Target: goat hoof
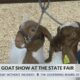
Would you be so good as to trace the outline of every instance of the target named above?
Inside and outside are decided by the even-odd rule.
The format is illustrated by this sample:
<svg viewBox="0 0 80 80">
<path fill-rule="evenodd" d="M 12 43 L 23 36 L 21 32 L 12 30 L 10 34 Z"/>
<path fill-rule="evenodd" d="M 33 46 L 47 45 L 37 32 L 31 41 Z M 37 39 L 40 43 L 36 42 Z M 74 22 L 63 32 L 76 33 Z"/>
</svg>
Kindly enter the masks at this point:
<svg viewBox="0 0 80 80">
<path fill-rule="evenodd" d="M 49 59 L 46 59 L 45 62 L 48 63 L 52 60 Z"/>
</svg>

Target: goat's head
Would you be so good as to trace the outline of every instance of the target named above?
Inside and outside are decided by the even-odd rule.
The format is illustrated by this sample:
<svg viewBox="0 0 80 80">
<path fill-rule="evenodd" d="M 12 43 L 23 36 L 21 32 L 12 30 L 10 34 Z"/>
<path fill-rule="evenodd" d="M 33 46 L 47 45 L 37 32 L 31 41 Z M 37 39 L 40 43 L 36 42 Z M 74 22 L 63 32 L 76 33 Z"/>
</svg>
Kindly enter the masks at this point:
<svg viewBox="0 0 80 80">
<path fill-rule="evenodd" d="M 31 40 L 36 33 L 37 29 L 37 23 L 33 21 L 29 21 L 25 22 L 20 26 L 20 30 L 23 35 L 28 39 L 26 40 Z"/>
<path fill-rule="evenodd" d="M 37 28 L 38 24 L 36 22 L 32 21 L 27 21 L 25 22 L 24 22 L 20 25 L 19 30 L 16 36 L 15 43 L 16 41 L 16 46 L 19 47 L 25 47 L 26 43 L 29 43 L 31 40 L 35 35 L 37 31 Z"/>
</svg>

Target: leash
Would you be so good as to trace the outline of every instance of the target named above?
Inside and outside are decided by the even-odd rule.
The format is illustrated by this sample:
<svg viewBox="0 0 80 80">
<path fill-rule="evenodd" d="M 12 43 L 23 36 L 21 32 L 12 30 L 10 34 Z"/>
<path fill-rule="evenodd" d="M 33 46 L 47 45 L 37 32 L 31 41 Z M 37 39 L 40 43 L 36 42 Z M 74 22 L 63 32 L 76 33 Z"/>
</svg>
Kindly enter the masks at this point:
<svg viewBox="0 0 80 80">
<path fill-rule="evenodd" d="M 47 0 L 47 2 L 44 1 L 43 3 L 43 0 L 38 0 L 40 8 L 41 8 L 41 13 L 40 18 L 38 24 L 36 28 L 36 30 L 35 35 L 37 31 L 42 20 L 44 13 L 48 16 L 54 21 L 60 25 L 60 26 L 62 25 L 64 25 L 55 18 L 51 16 L 53 15 L 50 15 L 47 11 L 48 7 L 49 9 L 50 0 Z"/>
<path fill-rule="evenodd" d="M 47 4 L 46 6 L 46 2 L 41 2 L 44 0 L 38 0 L 39 2 L 39 4 L 43 14 L 45 13 L 45 14 L 51 18 L 51 19 L 57 23 L 57 24 L 61 25 L 63 24 L 56 19 L 57 18 L 52 17 L 52 15 L 50 15 L 47 11 L 48 7 L 49 9 L 50 0 L 48 0 Z M 41 20 L 38 21 L 40 21 L 39 23 L 40 25 Z M 42 19 L 41 17 L 43 16 L 39 17 Z"/>
<path fill-rule="evenodd" d="M 35 35 L 37 32 L 39 27 L 43 17 L 44 13 L 48 16 L 54 21 L 60 25 L 61 27 L 62 23 L 57 20 L 56 18 L 52 17 L 52 15 L 50 15 L 47 11 L 48 7 L 49 9 L 50 0 L 46 0 L 48 1 L 46 2 L 42 0 L 37 0 L 39 1 L 39 5 L 41 9 L 41 13 L 40 18 L 38 22 L 38 26 L 37 24 Z M 28 43 L 31 42 L 31 41 L 34 36 L 31 38 L 29 38 Z M 25 39 L 26 39 L 26 38 L 25 37 Z"/>
<path fill-rule="evenodd" d="M 48 3 L 43 2 L 43 4 L 41 0 L 39 0 L 39 4 L 41 9 L 41 13 L 39 21 L 37 26 L 36 30 L 35 34 L 36 33 L 41 22 L 44 14 L 48 8 L 49 6 L 49 0 L 48 1 Z"/>
<path fill-rule="evenodd" d="M 60 25 L 61 25 L 63 24 L 49 14 L 47 11 L 48 7 L 49 9 L 50 0 L 47 0 L 47 2 L 44 1 L 43 3 L 43 0 L 37 0 L 39 1 L 39 5 L 41 9 L 41 15 L 37 26 L 36 30 L 35 34 L 36 33 L 41 22 L 43 17 L 44 13 L 47 15 L 54 21 Z"/>
</svg>

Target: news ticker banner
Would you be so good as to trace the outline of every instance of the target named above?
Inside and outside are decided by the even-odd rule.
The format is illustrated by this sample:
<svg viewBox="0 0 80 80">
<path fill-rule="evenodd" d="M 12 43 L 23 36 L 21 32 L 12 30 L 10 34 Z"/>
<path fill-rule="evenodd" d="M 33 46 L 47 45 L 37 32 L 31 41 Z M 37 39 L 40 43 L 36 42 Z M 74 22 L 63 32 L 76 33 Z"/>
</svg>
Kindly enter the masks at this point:
<svg viewBox="0 0 80 80">
<path fill-rule="evenodd" d="M 80 65 L 67 64 L 67 65 L 62 64 L 58 65 L 44 64 L 0 64 L 0 77 L 78 77 L 80 80 L 79 76 L 80 78 Z"/>
<path fill-rule="evenodd" d="M 2 72 L 6 71 L 5 72 L 9 71 L 7 72 L 16 72 L 14 71 L 21 72 L 61 72 L 59 71 L 64 72 L 66 71 L 67 72 L 75 72 L 76 70 L 76 65 L 73 65 L 70 64 L 68 65 L 69 64 L 65 65 L 60 64 L 62 65 L 58 65 L 44 64 L 0 64 L 0 71 Z"/>
<path fill-rule="evenodd" d="M 8 77 L 6 76 L 11 77 L 21 77 L 19 76 L 24 77 L 37 77 L 35 76 L 40 77 L 40 76 L 43 77 L 54 77 L 52 76 L 57 77 L 80 77 L 80 65 L 67 64 L 67 65 L 62 64 L 58 65 L 44 64 L 0 64 L 0 77 Z"/>
</svg>

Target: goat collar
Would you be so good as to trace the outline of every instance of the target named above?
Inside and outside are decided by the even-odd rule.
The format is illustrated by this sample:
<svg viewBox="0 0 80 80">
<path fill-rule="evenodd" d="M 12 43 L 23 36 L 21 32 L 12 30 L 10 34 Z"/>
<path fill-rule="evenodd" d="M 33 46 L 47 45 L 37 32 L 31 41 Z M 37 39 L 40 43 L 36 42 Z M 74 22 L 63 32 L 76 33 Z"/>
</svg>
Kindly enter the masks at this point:
<svg viewBox="0 0 80 80">
<path fill-rule="evenodd" d="M 26 34 L 25 33 L 23 30 L 19 30 L 22 35 L 23 35 L 25 40 L 27 44 L 31 42 L 32 41 L 39 39 L 44 41 L 44 35 L 41 35 L 35 36 L 35 34 L 32 38 L 30 37 Z"/>
<path fill-rule="evenodd" d="M 67 27 L 71 26 L 75 28 L 79 28 L 80 27 L 80 23 L 75 21 L 71 22 L 67 22 L 61 26 L 61 29 L 65 27 Z"/>
<path fill-rule="evenodd" d="M 27 43 L 31 42 L 32 38 L 31 38 L 26 34 L 25 33 L 23 30 L 19 30 L 22 35 L 23 35 L 26 42 Z"/>
</svg>

